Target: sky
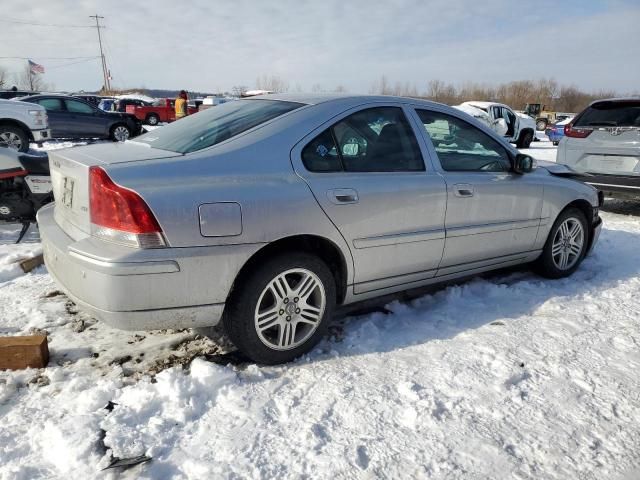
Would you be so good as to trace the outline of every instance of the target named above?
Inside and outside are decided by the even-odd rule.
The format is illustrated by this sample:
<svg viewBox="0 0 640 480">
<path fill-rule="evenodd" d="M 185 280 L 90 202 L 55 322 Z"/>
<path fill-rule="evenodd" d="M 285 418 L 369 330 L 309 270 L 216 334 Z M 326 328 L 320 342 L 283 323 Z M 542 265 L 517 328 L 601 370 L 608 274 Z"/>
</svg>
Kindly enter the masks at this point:
<svg viewBox="0 0 640 480">
<path fill-rule="evenodd" d="M 161 0 L 147 1 L 49 0 L 32 2 L 27 10 L 22 0 L 3 0 L 0 21 L 0 57 L 27 57 L 45 67 L 44 80 L 60 90 L 96 90 L 102 86 L 102 69 L 98 58 L 99 50 L 95 22 L 89 15 L 103 15 L 105 52 L 115 88 L 162 88 L 212 92 L 229 90 L 238 85 L 255 88 L 258 76 L 278 76 L 294 90 L 331 89 L 341 86 L 352 93 L 367 93 L 383 74 L 390 82 L 412 83 L 422 92 L 431 79 L 460 85 L 471 82 L 493 85 L 514 80 L 550 78 L 588 90 L 614 90 L 620 93 L 640 92 L 640 0 L 538 0 L 530 2 L 507 0 L 388 0 L 379 3 L 368 0 L 233 0 Z M 0 66 L 12 73 L 23 68 L 26 59 L 0 58 Z"/>
</svg>

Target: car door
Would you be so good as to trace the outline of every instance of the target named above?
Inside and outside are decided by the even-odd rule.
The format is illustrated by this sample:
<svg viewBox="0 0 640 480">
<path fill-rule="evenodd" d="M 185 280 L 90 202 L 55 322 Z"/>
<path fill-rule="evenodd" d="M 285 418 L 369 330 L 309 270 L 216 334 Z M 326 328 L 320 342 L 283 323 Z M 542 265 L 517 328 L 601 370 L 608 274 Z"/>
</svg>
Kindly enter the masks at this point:
<svg viewBox="0 0 640 480">
<path fill-rule="evenodd" d="M 84 102 L 77 100 L 65 99 L 66 110 L 69 117 L 70 137 L 87 138 L 103 137 L 107 135 L 108 130 L 107 125 L 110 122 L 106 115 Z"/>
<path fill-rule="evenodd" d="M 354 290 L 356 294 L 410 283 L 433 277 L 441 260 L 444 244 L 444 218 L 446 203 L 446 186 L 442 178 L 423 157 L 424 142 L 421 147 L 402 107 L 395 103 L 360 109 L 343 114 L 330 125 L 326 124 L 312 132 L 292 150 L 292 162 L 297 173 L 306 181 L 320 206 L 342 234 L 350 248 L 354 262 Z"/>
<path fill-rule="evenodd" d="M 447 184 L 447 208 L 445 221 L 446 235 L 445 250 L 438 274 L 446 274 L 473 268 L 482 264 L 499 263 L 503 257 L 521 254 L 533 250 L 540 221 L 544 188 L 534 175 L 520 175 L 512 171 L 510 154 L 502 144 L 479 128 L 456 116 L 433 109 L 417 109 L 416 112 L 433 152 L 435 166 L 441 173 Z M 447 134 L 442 136 L 443 125 L 447 125 Z"/>
<path fill-rule="evenodd" d="M 53 138 L 65 137 L 68 131 L 67 118 L 67 114 L 62 99 L 58 98 L 41 98 L 36 101 L 36 103 L 42 106 L 46 109 L 51 134 Z"/>
</svg>

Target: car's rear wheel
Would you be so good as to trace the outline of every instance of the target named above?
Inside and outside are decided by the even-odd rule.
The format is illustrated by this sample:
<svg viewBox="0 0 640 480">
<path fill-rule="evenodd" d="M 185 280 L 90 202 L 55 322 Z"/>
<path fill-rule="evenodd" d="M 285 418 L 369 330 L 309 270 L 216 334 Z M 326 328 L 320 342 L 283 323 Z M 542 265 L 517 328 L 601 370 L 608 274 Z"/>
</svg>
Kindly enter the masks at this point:
<svg viewBox="0 0 640 480">
<path fill-rule="evenodd" d="M 589 237 L 587 220 L 583 212 L 576 208 L 568 208 L 561 213 L 555 221 L 545 245 L 543 252 L 537 262 L 537 269 L 540 274 L 548 278 L 561 278 L 571 275 L 578 267 L 586 255 Z"/>
<path fill-rule="evenodd" d="M 519 148 L 529 148 L 534 136 L 532 131 L 527 131 L 522 133 L 521 133 L 516 145 L 518 149 Z"/>
<path fill-rule="evenodd" d="M 129 139 L 131 135 L 130 129 L 125 125 L 119 124 L 112 127 L 111 136 L 112 140 L 116 141 L 123 142 Z"/>
<path fill-rule="evenodd" d="M 159 117 L 155 114 L 151 114 L 147 116 L 146 121 L 148 124 L 153 126 L 158 125 L 159 121 Z"/>
<path fill-rule="evenodd" d="M 326 332 L 336 301 L 336 287 L 332 273 L 325 263 L 317 257 L 306 253 L 293 253 L 278 256 L 270 260 L 243 277 L 235 287 L 226 307 L 223 319 L 225 329 L 230 338 L 240 351 L 257 363 L 266 364 L 276 364 L 288 362 L 311 350 Z"/>
<path fill-rule="evenodd" d="M 26 152 L 29 148 L 29 138 L 27 133 L 20 128 L 12 126 L 0 126 L 0 147 L 6 147 L 21 152 Z"/>
</svg>

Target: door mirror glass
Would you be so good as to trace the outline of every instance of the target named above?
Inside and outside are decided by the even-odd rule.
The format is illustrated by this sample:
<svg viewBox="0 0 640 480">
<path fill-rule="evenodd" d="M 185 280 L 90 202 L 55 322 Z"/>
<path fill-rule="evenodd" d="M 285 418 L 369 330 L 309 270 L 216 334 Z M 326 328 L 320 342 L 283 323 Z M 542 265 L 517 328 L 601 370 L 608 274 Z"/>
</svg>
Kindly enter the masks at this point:
<svg viewBox="0 0 640 480">
<path fill-rule="evenodd" d="M 536 164 L 535 159 L 528 155 L 519 153 L 515 157 L 513 165 L 513 171 L 520 174 L 529 173 L 535 168 Z"/>
</svg>

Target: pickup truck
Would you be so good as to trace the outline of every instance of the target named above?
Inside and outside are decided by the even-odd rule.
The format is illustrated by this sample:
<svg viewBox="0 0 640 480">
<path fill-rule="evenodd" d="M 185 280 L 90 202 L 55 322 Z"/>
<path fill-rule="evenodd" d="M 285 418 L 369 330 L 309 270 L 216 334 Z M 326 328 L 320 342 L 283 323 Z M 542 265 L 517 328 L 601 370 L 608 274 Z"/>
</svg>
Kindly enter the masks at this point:
<svg viewBox="0 0 640 480">
<path fill-rule="evenodd" d="M 511 143 L 515 143 L 518 148 L 529 148 L 530 144 L 535 138 L 536 125 L 534 120 L 527 115 L 514 112 L 511 108 L 506 105 L 498 103 L 478 101 L 468 101 L 455 108 L 465 111 L 465 107 L 471 107 L 482 111 L 487 114 L 486 122 L 488 126 L 501 135 Z M 482 121 L 483 119 L 477 118 Z"/>
<path fill-rule="evenodd" d="M 30 142 L 40 143 L 51 138 L 46 110 L 43 106 L 12 100 L 0 100 L 0 147 L 7 147 L 22 152 L 26 152 L 29 148 Z"/>
<path fill-rule="evenodd" d="M 151 125 L 156 125 L 161 122 L 170 122 L 175 121 L 175 99 L 164 98 L 158 100 L 149 106 L 137 106 L 127 105 L 127 113 L 132 113 L 140 120 L 144 123 Z M 188 107 L 188 114 L 190 115 L 198 112 L 197 108 Z"/>
</svg>

